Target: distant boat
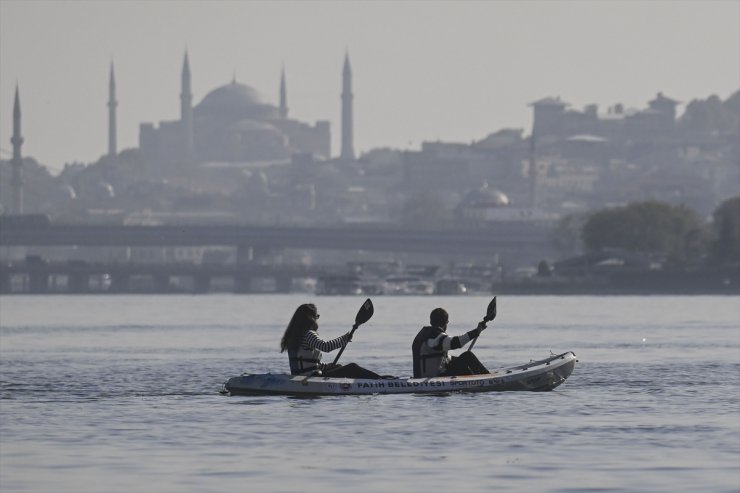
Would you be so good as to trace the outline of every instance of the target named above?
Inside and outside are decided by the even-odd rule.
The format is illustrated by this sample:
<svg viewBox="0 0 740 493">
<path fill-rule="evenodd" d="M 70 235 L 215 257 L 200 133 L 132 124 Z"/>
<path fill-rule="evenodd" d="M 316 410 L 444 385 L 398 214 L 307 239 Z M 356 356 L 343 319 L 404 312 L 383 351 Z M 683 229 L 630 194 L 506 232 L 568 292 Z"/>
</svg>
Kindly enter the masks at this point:
<svg viewBox="0 0 740 493">
<path fill-rule="evenodd" d="M 435 290 L 435 285 L 434 281 L 425 280 L 418 277 L 410 276 L 393 276 L 385 279 L 381 286 L 381 294 L 388 295 L 427 295 L 434 294 Z"/>
</svg>

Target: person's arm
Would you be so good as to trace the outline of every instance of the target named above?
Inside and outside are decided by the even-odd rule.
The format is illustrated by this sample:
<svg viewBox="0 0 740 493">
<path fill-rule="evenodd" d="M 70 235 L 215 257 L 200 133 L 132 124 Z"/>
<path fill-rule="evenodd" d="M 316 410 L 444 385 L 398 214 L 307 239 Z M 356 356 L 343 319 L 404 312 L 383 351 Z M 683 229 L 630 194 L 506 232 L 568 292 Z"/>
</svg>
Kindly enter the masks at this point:
<svg viewBox="0 0 740 493">
<path fill-rule="evenodd" d="M 345 344 L 345 341 L 349 341 L 349 333 L 328 341 L 321 339 L 315 331 L 309 329 L 304 337 L 303 344 L 304 345 L 312 349 L 317 349 L 323 352 L 327 353 L 340 348 Z"/>
<path fill-rule="evenodd" d="M 428 340 L 427 342 L 430 347 L 437 350 L 448 351 L 452 349 L 457 349 L 462 347 L 479 335 L 487 326 L 483 323 L 479 323 L 478 327 L 460 336 L 449 336 L 444 332 L 434 338 Z"/>
</svg>

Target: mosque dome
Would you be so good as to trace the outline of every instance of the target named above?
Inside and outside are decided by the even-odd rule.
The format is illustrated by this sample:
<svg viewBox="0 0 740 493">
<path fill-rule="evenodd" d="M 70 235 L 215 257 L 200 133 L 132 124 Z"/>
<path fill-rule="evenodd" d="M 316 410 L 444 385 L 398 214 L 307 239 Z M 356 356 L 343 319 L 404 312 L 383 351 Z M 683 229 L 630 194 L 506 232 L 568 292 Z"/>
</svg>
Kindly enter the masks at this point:
<svg viewBox="0 0 740 493">
<path fill-rule="evenodd" d="M 508 196 L 499 190 L 489 187 L 487 183 L 484 183 L 484 185 L 478 189 L 471 191 L 463 198 L 462 205 L 466 207 L 484 208 L 497 207 L 504 207 L 509 205 L 510 203 Z"/>
<path fill-rule="evenodd" d="M 233 81 L 233 82 L 210 91 L 194 109 L 194 113 L 198 116 L 232 119 L 255 118 L 267 116 L 275 109 L 270 105 L 263 103 L 257 91 L 252 87 Z"/>
<path fill-rule="evenodd" d="M 207 108 L 229 106 L 249 107 L 262 104 L 262 102 L 256 90 L 249 86 L 234 81 L 234 82 L 217 88 L 209 92 L 198 106 L 199 107 Z"/>
</svg>

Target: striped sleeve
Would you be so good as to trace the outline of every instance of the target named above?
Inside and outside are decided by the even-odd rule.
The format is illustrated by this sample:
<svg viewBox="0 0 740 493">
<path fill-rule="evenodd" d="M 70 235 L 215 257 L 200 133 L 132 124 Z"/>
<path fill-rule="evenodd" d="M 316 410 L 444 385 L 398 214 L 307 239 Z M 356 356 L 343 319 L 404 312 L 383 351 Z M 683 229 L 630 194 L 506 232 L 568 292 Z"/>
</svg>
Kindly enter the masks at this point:
<svg viewBox="0 0 740 493">
<path fill-rule="evenodd" d="M 428 345 L 432 348 L 437 350 L 448 351 L 451 349 L 457 349 L 462 347 L 472 339 L 469 333 L 458 336 L 450 337 L 446 333 L 442 333 L 435 338 L 428 340 Z"/>
<path fill-rule="evenodd" d="M 330 352 L 342 347 L 346 339 L 345 335 L 336 338 L 328 341 L 321 339 L 314 330 L 308 330 L 304 336 L 302 343 L 302 347 L 309 349 L 317 349 L 323 352 Z"/>
</svg>

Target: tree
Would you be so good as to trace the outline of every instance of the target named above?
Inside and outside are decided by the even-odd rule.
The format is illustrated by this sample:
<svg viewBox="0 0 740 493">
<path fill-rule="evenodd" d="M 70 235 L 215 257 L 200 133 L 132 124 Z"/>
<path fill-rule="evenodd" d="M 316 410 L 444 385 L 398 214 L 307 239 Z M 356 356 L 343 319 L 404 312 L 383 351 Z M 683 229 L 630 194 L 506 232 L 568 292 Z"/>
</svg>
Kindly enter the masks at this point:
<svg viewBox="0 0 740 493">
<path fill-rule="evenodd" d="M 710 260 L 714 263 L 720 265 L 736 265 L 740 264 L 740 195 L 723 202 L 713 213 L 713 240 L 710 249 Z"/>
<path fill-rule="evenodd" d="M 705 250 L 705 237 L 703 224 L 695 212 L 684 206 L 676 206 L 659 202 L 648 201 L 630 204 L 623 207 L 598 211 L 589 218 L 584 225 L 582 235 L 585 246 L 590 250 L 597 251 L 606 248 L 618 248 L 642 253 L 662 255 L 678 265 L 699 258 Z"/>
<path fill-rule="evenodd" d="M 693 100 L 687 106 L 685 111 L 680 120 L 680 125 L 687 130 L 703 133 L 710 133 L 729 134 L 738 132 L 740 116 L 740 91 L 738 91 L 723 102 L 718 96 L 713 95 L 704 100 Z"/>
<path fill-rule="evenodd" d="M 589 215 L 582 213 L 576 213 L 567 215 L 559 220 L 550 233 L 550 237 L 556 249 L 562 254 L 569 256 L 576 255 L 582 253 L 582 231 L 585 223 Z"/>
</svg>

